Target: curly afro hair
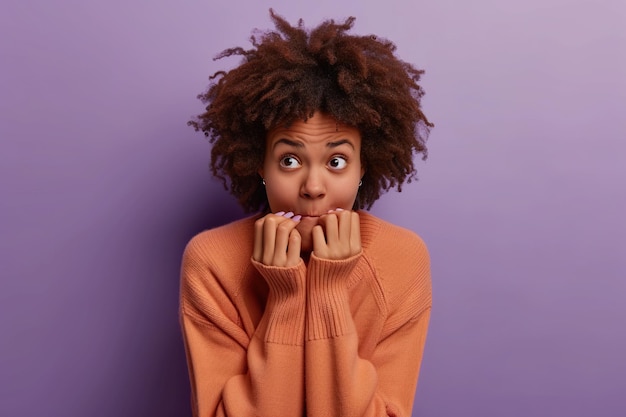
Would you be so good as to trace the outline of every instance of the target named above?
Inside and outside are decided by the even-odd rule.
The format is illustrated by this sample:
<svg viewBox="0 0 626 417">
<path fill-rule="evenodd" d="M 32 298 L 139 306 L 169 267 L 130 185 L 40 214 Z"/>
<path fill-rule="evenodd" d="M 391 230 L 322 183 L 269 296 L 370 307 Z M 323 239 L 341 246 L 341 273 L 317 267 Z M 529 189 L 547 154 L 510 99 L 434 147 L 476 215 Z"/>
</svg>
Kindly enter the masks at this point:
<svg viewBox="0 0 626 417">
<path fill-rule="evenodd" d="M 369 208 L 385 192 L 394 187 L 401 191 L 402 184 L 415 178 L 414 154 L 422 154 L 422 160 L 427 158 L 426 140 L 432 125 L 421 111 L 420 100 L 424 93 L 418 82 L 423 72 L 394 56 L 396 48 L 392 42 L 372 36 L 357 36 L 346 33 L 352 28 L 355 18 L 351 16 L 341 24 L 329 19 L 310 31 L 305 28 L 301 18 L 295 28 L 271 9 L 270 14 L 277 30 L 250 37 L 253 49 L 229 48 L 214 59 L 238 55 L 243 57 L 242 64 L 229 71 L 219 71 L 213 75 L 207 91 L 197 97 L 206 105 L 206 111 L 187 123 L 198 131 L 203 131 L 212 144 L 211 171 L 237 199 L 246 211 L 268 210 L 268 201 L 258 173 L 263 162 L 267 131 L 280 124 L 289 124 L 297 120 L 306 121 L 316 110 L 326 113 L 338 121 L 358 128 L 362 138 L 361 160 L 366 171 L 353 208 Z"/>
</svg>

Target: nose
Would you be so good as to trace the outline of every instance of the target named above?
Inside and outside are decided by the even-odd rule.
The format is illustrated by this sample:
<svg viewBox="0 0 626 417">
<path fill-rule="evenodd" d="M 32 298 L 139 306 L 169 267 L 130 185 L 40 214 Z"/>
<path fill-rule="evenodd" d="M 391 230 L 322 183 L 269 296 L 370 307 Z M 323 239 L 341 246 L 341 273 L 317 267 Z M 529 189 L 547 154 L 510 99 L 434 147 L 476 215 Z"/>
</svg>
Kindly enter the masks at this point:
<svg viewBox="0 0 626 417">
<path fill-rule="evenodd" d="M 326 193 L 325 182 L 324 183 L 323 173 L 316 169 L 309 169 L 306 173 L 302 181 L 300 193 L 301 197 L 308 199 L 319 199 L 324 197 Z"/>
</svg>

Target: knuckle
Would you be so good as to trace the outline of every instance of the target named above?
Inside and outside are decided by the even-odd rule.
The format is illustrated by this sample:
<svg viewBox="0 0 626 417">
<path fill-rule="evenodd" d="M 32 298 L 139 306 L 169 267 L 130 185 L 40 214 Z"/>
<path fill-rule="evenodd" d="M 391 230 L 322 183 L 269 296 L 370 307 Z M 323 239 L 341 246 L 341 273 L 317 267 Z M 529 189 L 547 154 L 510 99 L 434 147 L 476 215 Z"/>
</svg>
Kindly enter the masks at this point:
<svg viewBox="0 0 626 417">
<path fill-rule="evenodd" d="M 278 230 L 282 232 L 290 231 L 292 228 L 293 227 L 291 223 L 294 223 L 292 222 L 281 222 L 277 227 Z"/>
<path fill-rule="evenodd" d="M 277 223 L 277 217 L 273 216 L 269 216 L 265 218 L 264 224 L 270 226 L 275 226 Z"/>
</svg>

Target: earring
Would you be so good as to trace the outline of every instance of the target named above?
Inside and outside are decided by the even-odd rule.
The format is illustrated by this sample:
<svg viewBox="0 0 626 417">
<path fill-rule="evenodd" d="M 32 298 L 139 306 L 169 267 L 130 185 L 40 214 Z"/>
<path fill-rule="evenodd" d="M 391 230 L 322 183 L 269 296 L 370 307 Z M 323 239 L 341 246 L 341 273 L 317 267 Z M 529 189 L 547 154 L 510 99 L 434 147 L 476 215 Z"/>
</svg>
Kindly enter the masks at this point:
<svg viewBox="0 0 626 417">
<path fill-rule="evenodd" d="M 265 187 L 266 183 L 263 177 L 262 179 L 262 183 Z"/>
<path fill-rule="evenodd" d="M 361 187 L 362 185 L 362 181 L 361 179 L 358 185 L 358 187 Z"/>
</svg>

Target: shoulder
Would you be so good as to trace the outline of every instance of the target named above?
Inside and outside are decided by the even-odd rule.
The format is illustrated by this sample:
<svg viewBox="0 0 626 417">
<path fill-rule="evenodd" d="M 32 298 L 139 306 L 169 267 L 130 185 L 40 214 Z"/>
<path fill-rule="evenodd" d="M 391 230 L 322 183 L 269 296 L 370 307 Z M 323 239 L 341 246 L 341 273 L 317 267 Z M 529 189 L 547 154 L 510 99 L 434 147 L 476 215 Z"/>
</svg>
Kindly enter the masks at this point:
<svg viewBox="0 0 626 417">
<path fill-rule="evenodd" d="M 185 248 L 182 259 L 182 270 L 183 280 L 198 279 L 211 276 L 218 280 L 222 277 L 235 277 L 241 274 L 248 267 L 253 248 L 254 225 L 255 217 L 248 217 L 219 227 L 201 232 L 190 239 Z"/>
<path fill-rule="evenodd" d="M 208 261 L 214 258 L 226 255 L 231 255 L 238 252 L 251 252 L 253 235 L 254 231 L 253 227 L 256 217 L 247 217 L 216 228 L 203 231 L 192 237 L 185 247 L 184 253 L 184 257 L 190 257 L 194 259 L 200 258 Z"/>
<path fill-rule="evenodd" d="M 410 255 L 409 258 L 423 262 L 428 260 L 428 251 L 425 243 L 421 237 L 413 231 L 393 224 L 366 212 L 359 212 L 361 220 L 361 229 L 364 249 L 370 253 L 384 253 L 390 255 L 393 259 L 398 258 L 403 259 L 406 255 Z"/>
<path fill-rule="evenodd" d="M 232 328 L 232 323 L 239 323 L 239 314 L 233 302 L 233 298 L 238 292 L 247 270 L 250 266 L 250 259 L 252 248 L 254 218 L 246 218 L 209 230 L 204 231 L 196 235 L 187 243 L 182 258 L 180 292 L 181 301 L 180 306 L 182 314 L 204 323 L 210 323 L 221 328 Z"/>
<path fill-rule="evenodd" d="M 364 254 L 375 271 L 380 284 L 383 288 L 388 304 L 396 305 L 408 301 L 415 309 L 420 310 L 430 307 L 431 303 L 431 288 L 430 259 L 427 247 L 422 238 L 414 232 L 383 220 L 365 212 L 360 212 Z"/>
</svg>

